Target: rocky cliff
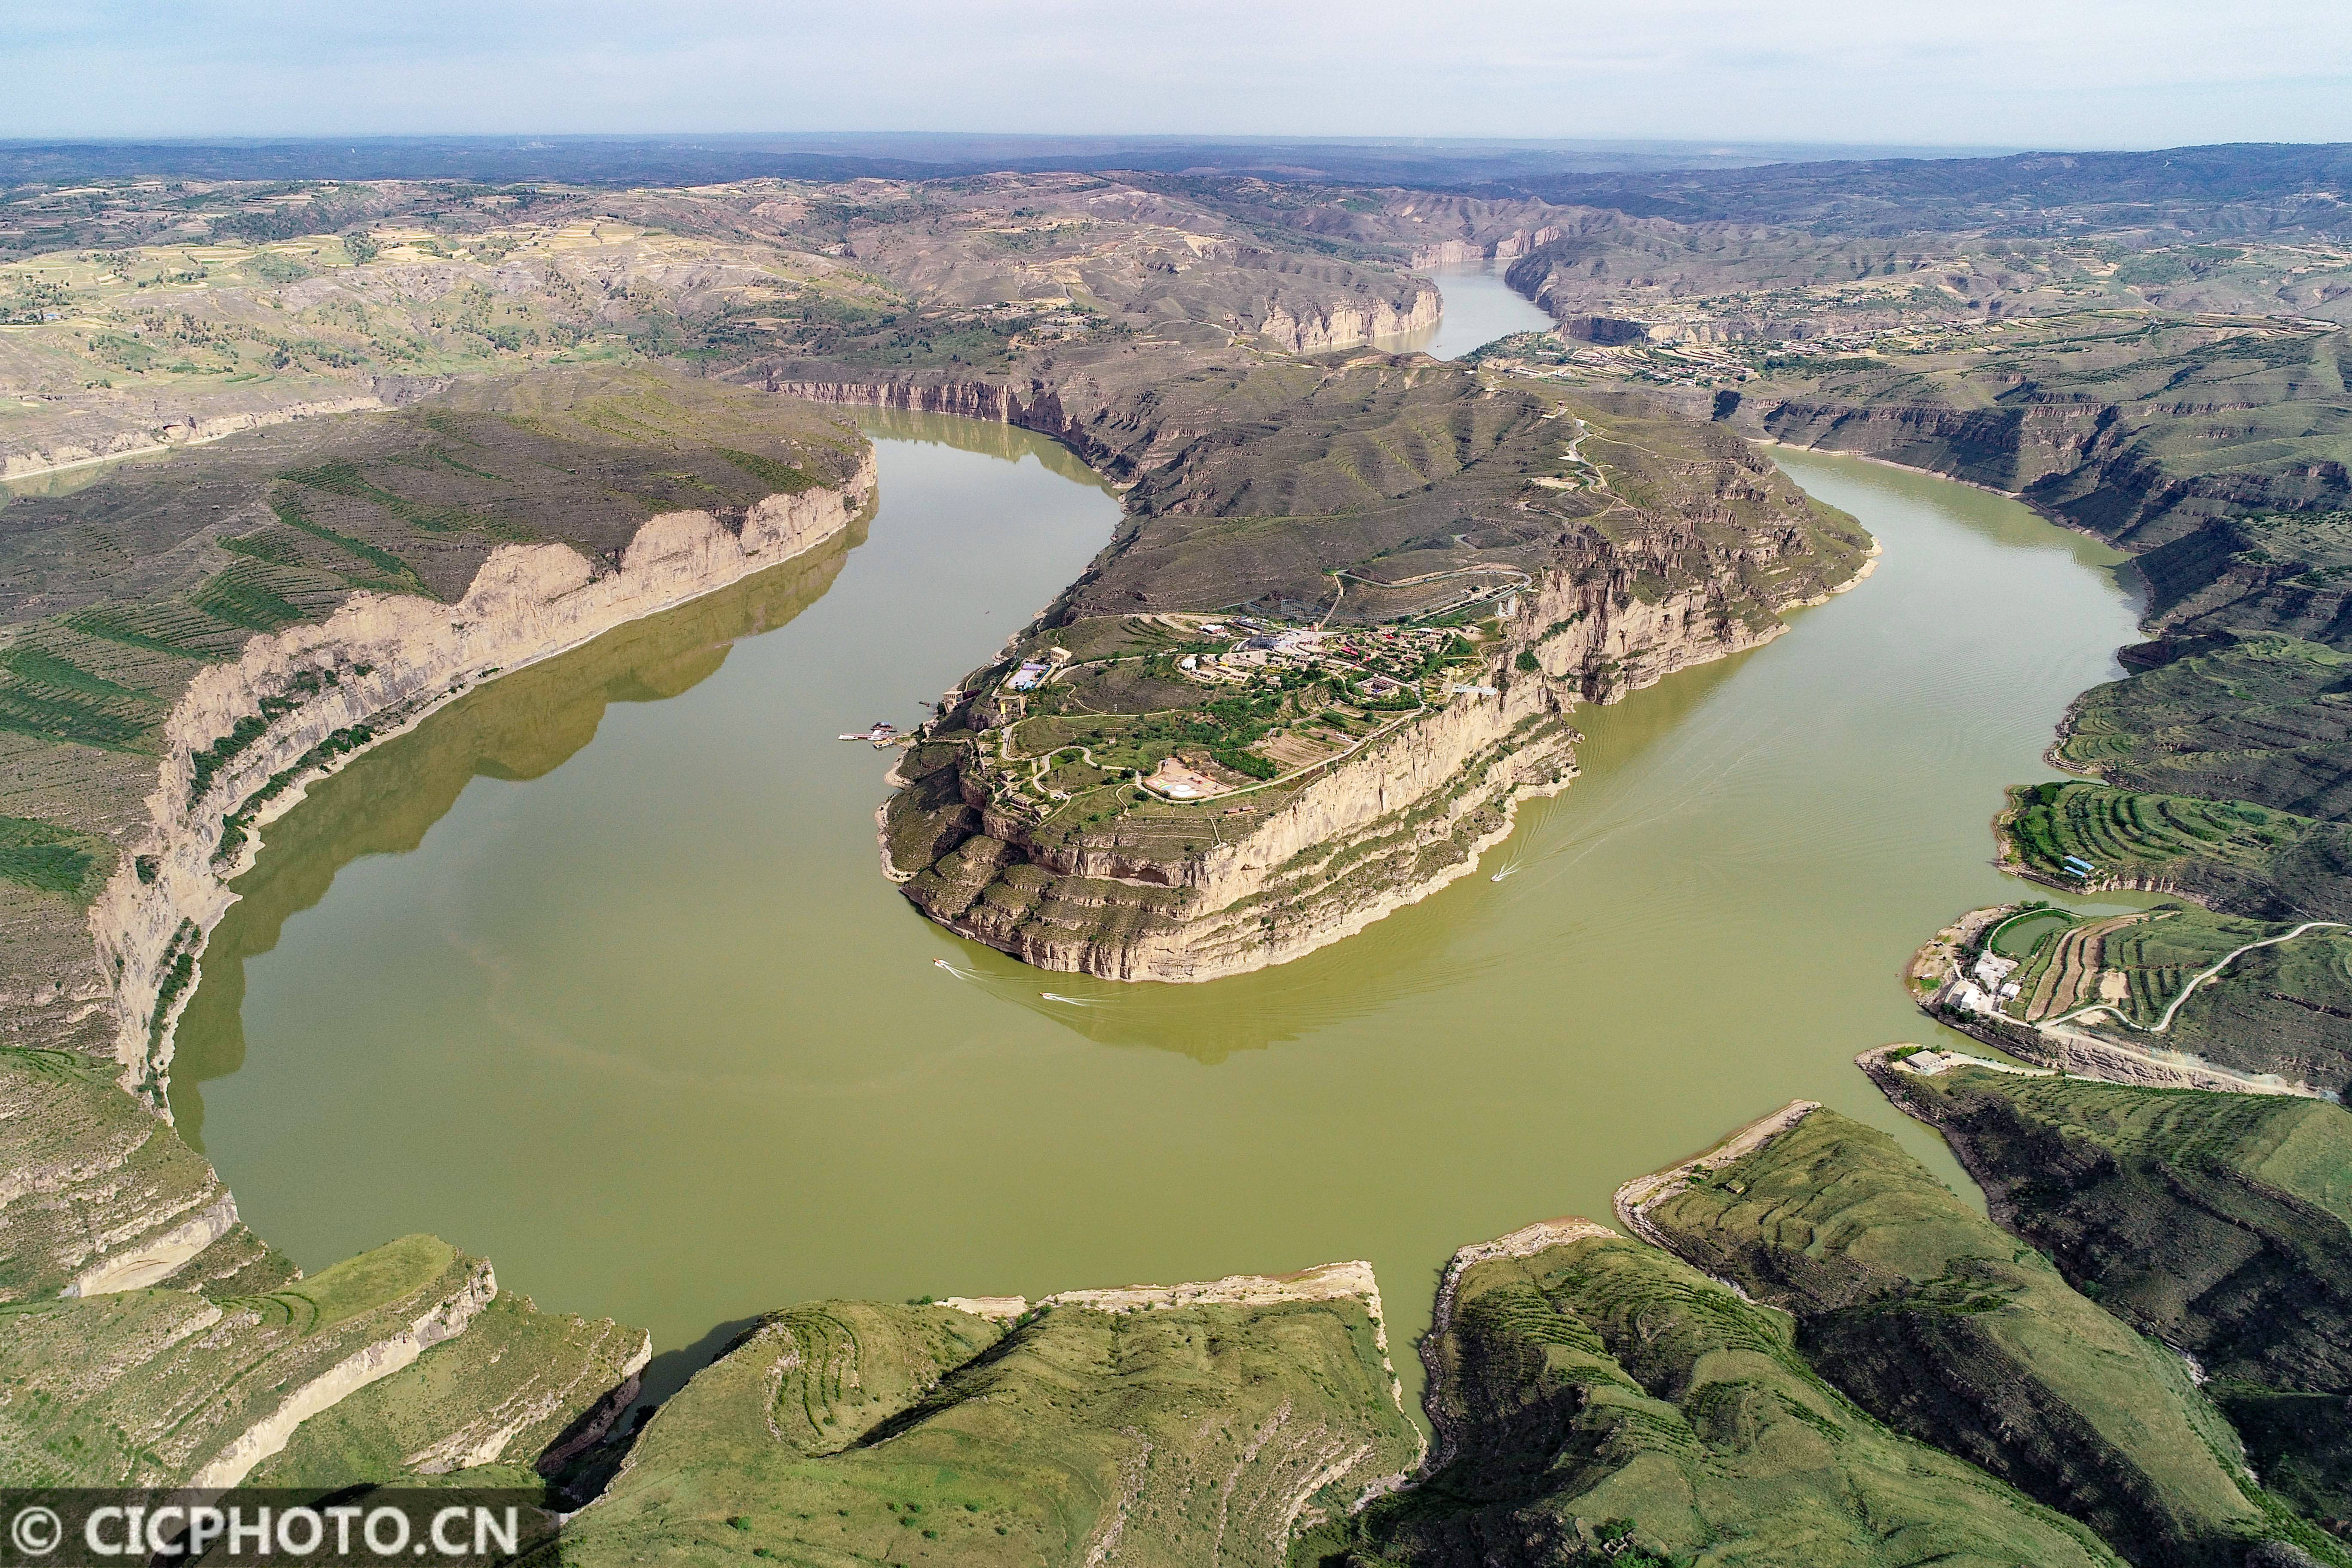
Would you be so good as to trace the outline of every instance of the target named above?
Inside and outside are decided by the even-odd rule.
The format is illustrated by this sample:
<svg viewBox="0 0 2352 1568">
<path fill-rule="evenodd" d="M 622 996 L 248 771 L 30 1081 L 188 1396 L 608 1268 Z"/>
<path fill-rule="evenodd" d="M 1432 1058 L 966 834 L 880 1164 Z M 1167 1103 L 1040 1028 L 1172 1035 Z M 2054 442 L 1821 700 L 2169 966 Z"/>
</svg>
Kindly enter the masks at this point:
<svg viewBox="0 0 2352 1568">
<path fill-rule="evenodd" d="M 1873 546 L 1858 526 L 1815 505 L 1743 441 L 1635 398 L 1587 400 L 1418 356 L 1365 354 L 1326 367 L 1184 368 L 1149 383 L 1128 363 L 1090 363 L 1006 385 L 939 378 L 772 384 L 823 401 L 976 415 L 1052 433 L 1127 487 L 1128 522 L 1021 645 L 1024 657 L 1045 657 L 1057 638 L 1131 638 L 1111 660 L 1159 674 L 1066 699 L 1094 724 L 1160 749 L 1116 765 L 1139 777 L 1178 743 L 1227 729 L 1238 690 L 1275 705 L 1244 748 L 1274 726 L 1327 735 L 1322 756 L 1295 749 L 1240 763 L 1259 783 L 1216 805 L 1172 805 L 1112 791 L 1081 810 L 1025 787 L 1045 758 L 1005 750 L 1010 731 L 1055 707 L 1050 692 L 1006 701 L 1009 661 L 975 672 L 899 772 L 904 787 L 882 818 L 886 866 L 911 900 L 942 924 L 1042 966 L 1125 979 L 1203 980 L 1286 961 L 1348 934 L 1463 875 L 1508 830 L 1516 797 L 1559 787 L 1573 774 L 1572 703 L 1604 700 L 1779 635 L 1781 611 L 1822 598 L 1866 574 Z M 1459 653 L 1425 647 L 1427 702 L 1409 719 L 1378 703 L 1342 721 L 1347 747 L 1307 688 L 1339 691 L 1327 670 L 1209 689 L 1177 674 L 1170 637 L 1244 605 L 1278 622 L 1339 626 L 1460 625 Z"/>
<path fill-rule="evenodd" d="M 1088 837 L 1068 847 L 1042 841 L 1033 820 L 993 805 L 977 749 L 935 775 L 916 778 L 891 808 L 905 814 L 923 809 L 926 789 L 951 788 L 973 827 L 929 864 L 889 866 L 913 903 L 944 925 L 1038 966 L 1124 980 L 1203 981 L 1285 962 L 1350 934 L 1474 869 L 1478 854 L 1507 833 L 1517 798 L 1561 787 L 1573 774 L 1573 740 L 1561 695 L 1546 682 L 1523 679 L 1496 695 L 1459 699 L 1311 780 L 1244 826 L 1200 825 L 1214 841 L 1173 861 Z"/>
<path fill-rule="evenodd" d="M 235 1201 L 206 1161 L 163 1125 L 174 1020 L 195 987 L 204 947 L 268 827 L 318 779 L 478 684 L 803 555 L 852 527 L 876 491 L 871 449 L 840 445 L 820 476 L 739 452 L 772 489 L 741 505 L 642 513 L 614 549 L 551 541 L 495 546 L 453 603 L 417 593 L 346 593 L 329 614 L 248 639 L 194 668 L 154 731 L 150 792 L 86 918 L 95 958 L 87 989 L 50 986 L 24 1013 L 96 1013 L 109 1026 L 112 1061 L 57 1048 L 0 1052 L 0 1290 L 16 1329 L 0 1360 L 0 1378 L 31 1393 L 0 1420 L 0 1470 L 25 1481 L 234 1485 L 259 1470 L 266 1484 L 324 1488 L 461 1471 L 481 1482 L 529 1488 L 572 1467 L 626 1408 L 649 1351 L 642 1331 L 546 1313 L 498 1290 L 488 1267 L 428 1237 L 411 1237 L 305 1278 L 240 1224 Z M 696 460 L 673 447 L 652 458 L 669 466 Z"/>
<path fill-rule="evenodd" d="M 1412 294 L 1410 305 L 1402 308 L 1390 299 L 1373 296 L 1353 304 L 1314 299 L 1295 303 L 1277 296 L 1256 328 L 1258 334 L 1291 353 L 1323 353 L 1361 346 L 1435 328 L 1442 311 L 1442 300 L 1437 289 L 1424 284 Z"/>
<path fill-rule="evenodd" d="M 773 494 L 738 515 L 673 511 L 646 521 L 613 566 L 559 543 L 501 546 L 488 558 L 464 598 L 447 605 L 415 595 L 361 595 L 323 622 L 251 639 L 237 660 L 204 668 L 189 686 L 164 726 L 163 758 L 142 833 L 89 910 L 89 926 L 113 1013 L 115 1052 L 126 1085 L 162 1115 L 176 1013 L 192 993 L 204 939 L 233 900 L 226 884 L 252 863 L 261 828 L 300 800 L 304 784 L 494 675 L 563 652 L 631 619 L 656 613 L 795 556 L 848 526 L 875 489 L 870 454 L 847 487 Z"/>
<path fill-rule="evenodd" d="M 1514 595 L 1474 682 L 1346 756 L 1239 799 L 1244 806 L 1200 806 L 1175 854 L 1166 836 L 1129 834 L 1119 824 L 1067 836 L 1043 830 L 1054 816 L 1009 800 L 1003 785 L 1002 725 L 1019 713 L 984 700 L 972 703 L 901 768 L 908 787 L 885 809 L 883 839 L 887 868 L 919 909 L 951 929 L 1039 966 L 1125 980 L 1203 981 L 1286 962 L 1347 936 L 1472 871 L 1484 850 L 1508 835 L 1518 799 L 1563 788 L 1575 774 L 1573 703 L 1615 700 L 1678 669 L 1760 645 L 1786 628 L 1771 609 L 1819 596 L 1750 595 L 1740 575 L 1784 566 L 1803 546 L 1785 535 L 1759 539 L 1700 570 L 1648 540 L 1620 546 L 1595 541 Z M 1857 569 L 1832 589 L 1858 581 L 1870 563 L 1857 552 Z"/>
</svg>

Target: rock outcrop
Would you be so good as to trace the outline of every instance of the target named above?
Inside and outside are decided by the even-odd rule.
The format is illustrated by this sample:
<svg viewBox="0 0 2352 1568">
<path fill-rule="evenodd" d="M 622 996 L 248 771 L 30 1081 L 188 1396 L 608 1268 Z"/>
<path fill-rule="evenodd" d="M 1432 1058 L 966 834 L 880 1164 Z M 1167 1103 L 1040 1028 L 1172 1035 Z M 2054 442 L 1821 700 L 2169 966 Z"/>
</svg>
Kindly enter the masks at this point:
<svg viewBox="0 0 2352 1568">
<path fill-rule="evenodd" d="M 884 835 L 888 871 L 919 909 L 950 929 L 1039 966 L 1124 980 L 1202 981 L 1283 963 L 1347 936 L 1471 872 L 1482 853 L 1509 833 L 1517 800 L 1562 789 L 1575 774 L 1573 702 L 1615 700 L 1676 670 L 1764 643 L 1786 628 L 1776 615 L 1730 613 L 1740 571 L 1769 567 L 1788 539 L 1758 543 L 1752 559 L 1717 563 L 1717 572 L 1664 588 L 1641 549 L 1612 550 L 1546 571 L 1517 600 L 1478 687 L 1461 692 L 1239 818 L 1204 813 L 1192 850 L 1178 858 L 1123 844 L 1116 831 L 1050 842 L 992 788 L 992 752 L 972 738 L 925 774 L 917 760 L 901 767 L 908 786 L 887 810 Z M 896 860 L 909 842 L 928 847 L 928 858 Z M 985 703 L 968 721 L 985 732 L 991 718 Z"/>
<path fill-rule="evenodd" d="M 1391 300 L 1372 296 L 1356 306 L 1308 300 L 1296 306 L 1277 297 L 1257 328 L 1257 333 L 1288 353 L 1306 354 L 1328 353 L 1367 345 L 1381 340 L 1399 338 L 1436 327 L 1442 309 L 1442 300 L 1435 288 L 1424 286 L 1414 294 L 1410 306 L 1402 310 Z"/>
<path fill-rule="evenodd" d="M 1525 679 L 1493 696 L 1456 700 L 1308 783 L 1248 829 L 1218 828 L 1214 841 L 1174 863 L 1088 842 L 1068 848 L 1041 842 L 1029 821 L 990 806 L 978 775 L 957 779 L 980 829 L 929 867 L 893 867 L 910 900 L 940 923 L 1040 966 L 1125 980 L 1202 981 L 1282 963 L 1343 938 L 1473 869 L 1479 853 L 1507 833 L 1517 796 L 1557 790 L 1573 774 L 1571 731 L 1557 689 Z"/>
<path fill-rule="evenodd" d="M 144 833 L 90 909 L 90 932 L 110 987 L 117 1058 L 126 1085 L 163 1115 L 173 1023 L 193 989 L 204 940 L 234 899 L 226 884 L 252 863 L 261 828 L 299 801 L 305 784 L 493 676 L 574 647 L 619 625 L 670 607 L 796 556 L 847 527 L 874 492 L 871 456 L 848 487 L 773 494 L 737 517 L 682 510 L 645 521 L 614 566 L 560 543 L 501 546 L 488 558 L 464 598 L 450 605 L 413 595 L 362 595 L 324 621 L 252 639 L 237 660 L 202 670 L 164 725 L 165 753 Z"/>
</svg>

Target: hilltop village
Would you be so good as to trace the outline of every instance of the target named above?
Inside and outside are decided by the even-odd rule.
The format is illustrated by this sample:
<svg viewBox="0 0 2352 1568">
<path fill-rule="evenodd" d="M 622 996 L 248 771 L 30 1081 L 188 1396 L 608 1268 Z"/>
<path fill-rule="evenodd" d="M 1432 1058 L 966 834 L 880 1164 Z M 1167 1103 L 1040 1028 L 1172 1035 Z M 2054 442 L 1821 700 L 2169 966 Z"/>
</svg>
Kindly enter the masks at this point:
<svg viewBox="0 0 2352 1568">
<path fill-rule="evenodd" d="M 1024 764 L 1003 774 L 1011 798 L 1048 816 L 1082 795 L 1106 795 L 1113 809 L 1156 801 L 1183 805 L 1285 783 L 1349 754 L 1408 718 L 1454 697 L 1495 694 L 1475 679 L 1482 650 L 1500 633 L 1497 625 L 1407 625 L 1334 629 L 1253 617 L 1170 615 L 1123 618 L 1116 635 L 1148 650 L 1082 658 L 1055 643 L 1019 661 L 986 709 L 997 726 L 999 759 Z M 1115 716 L 1096 711 L 1087 698 L 1110 683 L 1128 690 L 1151 689 L 1166 707 Z M 1226 808 L 1235 815 L 1255 809 L 1244 803 Z"/>
</svg>

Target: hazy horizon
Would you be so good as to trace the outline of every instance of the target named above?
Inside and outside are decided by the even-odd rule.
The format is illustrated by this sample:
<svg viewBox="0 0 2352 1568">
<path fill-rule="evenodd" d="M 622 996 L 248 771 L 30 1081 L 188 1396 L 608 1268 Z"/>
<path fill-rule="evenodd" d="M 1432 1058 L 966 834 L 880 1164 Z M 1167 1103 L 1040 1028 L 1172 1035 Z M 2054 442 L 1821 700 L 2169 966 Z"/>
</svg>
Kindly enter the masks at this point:
<svg viewBox="0 0 2352 1568">
<path fill-rule="evenodd" d="M 318 8 L 289 0 L 196 0 L 172 9 L 93 0 L 80 6 L 18 6 L 0 15 L 0 51 L 16 85 L 0 111 L 0 137 L 26 140 L 385 137 L 425 135 L 926 135 L 1724 144 L 1948 153 L 1999 149 L 2135 150 L 2216 142 L 2352 141 L 2352 32 L 2314 0 L 2252 0 L 2225 11 L 2173 0 L 1993 1 L 1957 25 L 1948 6 L 1795 0 L 1766 15 L 1729 0 L 1674 0 L 1631 9 L 1582 1 L 1474 0 L 1440 17 L 1398 0 L 1297 0 L 1279 6 L 1220 0 L 1161 11 L 1113 11 L 1049 0 L 1016 6 L 880 0 L 857 7 L 688 0 L 656 10 L 614 0 L 418 0 L 396 9 Z"/>
</svg>

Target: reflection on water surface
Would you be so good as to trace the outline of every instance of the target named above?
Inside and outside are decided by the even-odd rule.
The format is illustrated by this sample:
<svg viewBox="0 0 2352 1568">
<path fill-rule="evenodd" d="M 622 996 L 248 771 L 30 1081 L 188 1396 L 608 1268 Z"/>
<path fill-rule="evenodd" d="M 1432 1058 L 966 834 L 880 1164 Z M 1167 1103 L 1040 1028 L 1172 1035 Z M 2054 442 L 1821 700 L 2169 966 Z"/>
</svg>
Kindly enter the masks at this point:
<svg viewBox="0 0 2352 1568">
<path fill-rule="evenodd" d="M 1795 1096 L 1819 1099 L 1935 1152 L 1849 1065 L 1859 1048 L 1926 1031 L 1897 984 L 1911 946 L 1958 910 L 2016 894 L 1990 867 L 1987 822 L 2006 783 L 2037 776 L 2053 721 L 2133 631 L 2113 555 L 1988 494 L 1855 462 L 1786 455 L 1792 474 L 1876 530 L 1887 549 L 1878 574 L 1766 647 L 1579 716 L 1583 778 L 1528 815 L 1476 875 L 1298 963 L 1202 986 L 1120 985 L 1028 969 L 929 927 L 877 873 L 871 820 L 887 757 L 832 737 L 880 717 L 904 724 L 1073 578 L 1116 522 L 1117 503 L 1063 451 L 1003 427 L 880 422 L 881 506 L 869 535 L 483 689 L 351 768 L 279 825 L 215 946 L 183 1037 L 177 1098 L 259 1232 L 312 1268 L 405 1231 L 429 1229 L 497 1260 L 501 1280 L 550 1308 L 617 1316 L 684 1347 L 719 1323 L 807 1297 L 1016 1293 L 1371 1259 L 1408 1338 L 1450 1249 L 1551 1215 L 1605 1215 L 1612 1188 Z"/>
</svg>

